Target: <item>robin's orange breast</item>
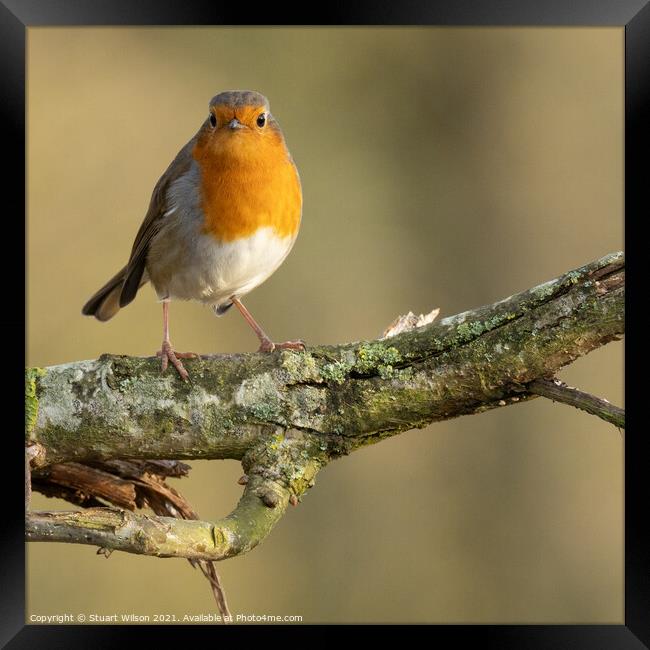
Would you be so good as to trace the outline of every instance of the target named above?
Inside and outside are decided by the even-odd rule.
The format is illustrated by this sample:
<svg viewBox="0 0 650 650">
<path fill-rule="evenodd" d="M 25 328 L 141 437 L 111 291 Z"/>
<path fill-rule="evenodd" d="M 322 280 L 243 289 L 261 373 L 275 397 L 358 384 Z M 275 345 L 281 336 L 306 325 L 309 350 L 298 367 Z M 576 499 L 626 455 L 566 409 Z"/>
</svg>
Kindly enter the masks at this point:
<svg viewBox="0 0 650 650">
<path fill-rule="evenodd" d="M 302 197 L 299 176 L 280 133 L 273 133 L 260 137 L 255 133 L 229 132 L 225 131 L 220 139 L 206 142 L 198 141 L 193 150 L 193 156 L 199 165 L 201 176 L 201 191 L 200 204 L 205 220 L 203 230 L 222 242 L 230 242 L 253 235 L 258 229 L 268 227 L 280 238 L 295 237 L 300 224 L 302 207 Z"/>
</svg>

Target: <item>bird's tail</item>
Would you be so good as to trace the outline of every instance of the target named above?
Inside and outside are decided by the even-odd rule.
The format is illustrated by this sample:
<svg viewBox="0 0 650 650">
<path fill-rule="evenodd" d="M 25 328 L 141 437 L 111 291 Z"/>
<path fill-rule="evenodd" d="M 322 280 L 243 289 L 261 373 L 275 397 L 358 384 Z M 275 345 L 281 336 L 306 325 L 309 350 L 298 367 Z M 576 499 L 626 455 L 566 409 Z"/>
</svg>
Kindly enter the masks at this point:
<svg viewBox="0 0 650 650">
<path fill-rule="evenodd" d="M 226 302 L 219 305 L 213 305 L 213 309 L 216 315 L 219 317 L 223 315 L 232 307 L 234 303 L 230 302 Z"/>
<path fill-rule="evenodd" d="M 86 302 L 82 309 L 82 314 L 95 316 L 99 321 L 106 321 L 113 317 L 120 309 L 119 301 L 122 288 L 125 280 L 127 267 L 125 266 L 116 274 Z"/>
</svg>

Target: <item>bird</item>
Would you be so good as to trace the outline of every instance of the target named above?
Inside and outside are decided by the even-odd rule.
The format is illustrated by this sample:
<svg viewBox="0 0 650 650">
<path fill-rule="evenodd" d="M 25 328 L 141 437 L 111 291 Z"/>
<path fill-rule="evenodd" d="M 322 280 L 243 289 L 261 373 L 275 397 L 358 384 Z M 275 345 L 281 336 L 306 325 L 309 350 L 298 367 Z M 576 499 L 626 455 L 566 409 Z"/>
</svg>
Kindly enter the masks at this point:
<svg viewBox="0 0 650 650">
<path fill-rule="evenodd" d="M 302 340 L 273 343 L 240 299 L 263 282 L 282 264 L 296 241 L 302 218 L 302 190 L 299 174 L 279 124 L 271 112 L 268 99 L 258 91 L 232 90 L 218 93 L 209 101 L 208 114 L 197 132 L 182 148 L 155 185 L 145 217 L 135 237 L 128 262 L 85 303 L 81 313 L 105 322 L 131 302 L 144 284 L 151 283 L 163 308 L 163 339 L 159 352 L 162 372 L 172 363 L 184 381 L 190 380 L 181 359 L 196 357 L 195 353 L 181 353 L 174 350 L 169 335 L 169 310 L 171 300 L 192 300 L 211 306 L 217 316 L 222 316 L 234 305 L 259 338 L 261 353 L 281 349 L 305 350 Z"/>
</svg>

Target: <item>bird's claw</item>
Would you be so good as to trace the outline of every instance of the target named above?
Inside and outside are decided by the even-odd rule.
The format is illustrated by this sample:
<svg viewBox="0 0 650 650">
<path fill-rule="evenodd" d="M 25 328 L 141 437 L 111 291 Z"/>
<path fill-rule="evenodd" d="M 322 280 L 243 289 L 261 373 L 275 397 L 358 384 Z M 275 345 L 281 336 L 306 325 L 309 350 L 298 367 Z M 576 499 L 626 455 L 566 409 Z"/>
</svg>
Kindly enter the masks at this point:
<svg viewBox="0 0 650 650">
<path fill-rule="evenodd" d="M 284 342 L 276 344 L 269 339 L 263 339 L 257 352 L 272 352 L 277 349 L 280 350 L 287 349 L 304 351 L 306 347 L 305 343 L 301 340 Z"/>
<path fill-rule="evenodd" d="M 187 359 L 199 357 L 196 353 L 188 352 L 175 352 L 172 347 L 170 342 L 166 341 L 163 341 L 161 348 L 155 355 L 161 358 L 161 371 L 165 373 L 170 361 L 184 381 L 189 381 L 189 374 L 184 367 L 180 359 Z"/>
</svg>

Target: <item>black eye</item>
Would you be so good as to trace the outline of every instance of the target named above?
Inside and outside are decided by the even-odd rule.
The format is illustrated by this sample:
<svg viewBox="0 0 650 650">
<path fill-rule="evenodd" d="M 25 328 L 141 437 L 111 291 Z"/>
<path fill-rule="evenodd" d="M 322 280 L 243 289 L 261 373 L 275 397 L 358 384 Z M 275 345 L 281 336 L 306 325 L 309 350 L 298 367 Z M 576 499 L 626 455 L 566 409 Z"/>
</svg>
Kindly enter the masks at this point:
<svg viewBox="0 0 650 650">
<path fill-rule="evenodd" d="M 209 119 L 210 123 L 213 128 L 216 127 L 217 121 L 217 119 L 214 113 L 210 113 Z"/>
<path fill-rule="evenodd" d="M 266 116 L 264 112 L 257 117 L 256 123 L 259 128 L 264 127 L 264 126 L 266 122 Z"/>
</svg>

